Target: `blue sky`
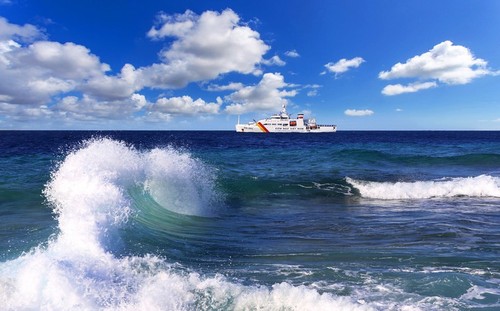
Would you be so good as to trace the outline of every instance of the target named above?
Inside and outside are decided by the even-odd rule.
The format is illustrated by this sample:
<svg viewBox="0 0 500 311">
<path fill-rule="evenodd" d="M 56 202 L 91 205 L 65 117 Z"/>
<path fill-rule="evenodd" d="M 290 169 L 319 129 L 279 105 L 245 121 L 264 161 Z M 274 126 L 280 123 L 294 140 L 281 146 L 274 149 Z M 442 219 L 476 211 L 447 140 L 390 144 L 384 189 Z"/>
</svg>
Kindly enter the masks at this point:
<svg viewBox="0 0 500 311">
<path fill-rule="evenodd" d="M 391 1 L 319 1 L 259 1 L 118 1 L 0 0 L 0 129 L 88 129 L 233 130 L 239 114 L 243 122 L 260 118 L 280 110 L 281 104 L 286 103 L 290 114 L 302 113 L 317 118 L 319 123 L 337 124 L 340 130 L 500 130 L 500 0 Z"/>
</svg>

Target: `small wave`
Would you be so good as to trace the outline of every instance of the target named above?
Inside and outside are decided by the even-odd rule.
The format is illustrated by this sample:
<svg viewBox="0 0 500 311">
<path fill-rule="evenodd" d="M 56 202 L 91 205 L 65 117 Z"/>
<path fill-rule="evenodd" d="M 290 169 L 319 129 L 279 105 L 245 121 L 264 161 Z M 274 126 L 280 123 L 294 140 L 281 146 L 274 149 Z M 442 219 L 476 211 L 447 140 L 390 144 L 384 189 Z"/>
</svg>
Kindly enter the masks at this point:
<svg viewBox="0 0 500 311">
<path fill-rule="evenodd" d="M 393 200 L 396 199 L 418 199 L 441 198 L 465 196 L 472 197 L 500 197 L 500 178 L 487 175 L 481 175 L 476 177 L 456 178 L 450 178 L 428 181 L 402 182 L 377 182 L 358 180 L 346 177 L 346 181 L 358 190 L 362 197 L 368 198 Z"/>
</svg>

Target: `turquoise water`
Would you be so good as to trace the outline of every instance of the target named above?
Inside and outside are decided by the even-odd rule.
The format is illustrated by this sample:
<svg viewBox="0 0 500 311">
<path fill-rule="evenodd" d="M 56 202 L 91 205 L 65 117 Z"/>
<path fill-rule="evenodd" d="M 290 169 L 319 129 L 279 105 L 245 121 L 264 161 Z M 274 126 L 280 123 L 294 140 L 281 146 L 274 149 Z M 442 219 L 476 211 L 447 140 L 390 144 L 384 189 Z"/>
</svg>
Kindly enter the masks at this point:
<svg viewBox="0 0 500 311">
<path fill-rule="evenodd" d="M 155 310 L 496 310 L 500 307 L 500 132 L 339 132 L 334 134 L 300 135 L 241 134 L 230 132 L 0 132 L 0 220 L 0 306 L 2 310 L 64 309 Z"/>
</svg>

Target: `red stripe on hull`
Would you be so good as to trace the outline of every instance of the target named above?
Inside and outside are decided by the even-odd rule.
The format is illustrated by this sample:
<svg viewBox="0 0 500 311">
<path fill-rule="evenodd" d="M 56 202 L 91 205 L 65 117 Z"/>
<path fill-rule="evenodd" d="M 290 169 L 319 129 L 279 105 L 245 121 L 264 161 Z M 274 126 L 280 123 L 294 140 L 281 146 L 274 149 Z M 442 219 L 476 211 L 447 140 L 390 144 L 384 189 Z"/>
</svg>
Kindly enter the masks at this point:
<svg viewBox="0 0 500 311">
<path fill-rule="evenodd" d="M 258 122 L 257 125 L 263 132 L 268 133 L 269 133 L 269 130 L 260 122 Z"/>
</svg>

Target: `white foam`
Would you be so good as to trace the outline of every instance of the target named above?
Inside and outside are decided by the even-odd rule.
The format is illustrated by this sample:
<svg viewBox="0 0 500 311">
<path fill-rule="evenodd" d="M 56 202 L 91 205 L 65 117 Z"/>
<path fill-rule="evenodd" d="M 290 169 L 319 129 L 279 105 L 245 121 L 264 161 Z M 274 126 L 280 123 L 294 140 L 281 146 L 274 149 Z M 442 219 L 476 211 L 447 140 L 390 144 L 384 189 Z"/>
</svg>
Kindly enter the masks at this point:
<svg viewBox="0 0 500 311">
<path fill-rule="evenodd" d="M 51 249 L 29 254 L 10 262 L 0 265 L 0 297 L 2 301 L 2 310 L 94 310 L 98 309 L 107 310 L 374 310 L 369 306 L 354 302 L 348 297 L 337 297 L 326 293 L 320 294 L 316 290 L 301 286 L 293 286 L 287 283 L 277 283 L 270 288 L 263 286 L 246 286 L 228 281 L 224 276 L 204 277 L 194 272 L 184 273 L 170 267 L 159 258 L 147 256 L 143 257 L 115 258 L 108 254 L 97 257 L 81 254 L 69 259 Z"/>
<path fill-rule="evenodd" d="M 130 187 L 142 186 L 162 205 L 177 212 L 195 214 L 205 214 L 203 210 L 216 195 L 214 184 L 215 180 L 209 168 L 188 154 L 170 149 L 157 149 L 147 152 L 140 152 L 123 143 L 108 139 L 97 139 L 85 143 L 80 149 L 70 153 L 53 174 L 45 193 L 57 216 L 60 232 L 45 247 L 36 249 L 11 261 L 0 263 L 0 310 L 222 310 L 372 310 L 369 306 L 353 302 L 347 297 L 337 297 L 302 286 L 295 287 L 286 283 L 276 284 L 270 288 L 263 286 L 245 286 L 228 280 L 222 276 L 205 277 L 196 273 L 173 267 L 163 260 L 153 256 L 116 258 L 112 253 L 113 246 L 119 241 L 118 229 L 126 223 L 134 207 L 127 191 Z"/>
<path fill-rule="evenodd" d="M 476 197 L 500 197 L 500 178 L 487 175 L 481 175 L 476 177 L 456 178 L 449 178 L 431 181 L 399 182 L 374 182 L 358 180 L 346 177 L 346 181 L 358 189 L 362 197 L 378 199 L 418 199 L 439 198 L 463 196 Z"/>
<path fill-rule="evenodd" d="M 496 296 L 496 297 L 500 296 L 500 289 L 498 288 L 488 288 L 475 285 L 471 287 L 470 287 L 467 292 L 460 297 L 461 299 L 468 300 L 481 300 L 485 299 L 487 295 Z M 496 304 L 499 308 L 500 304 Z"/>
</svg>

